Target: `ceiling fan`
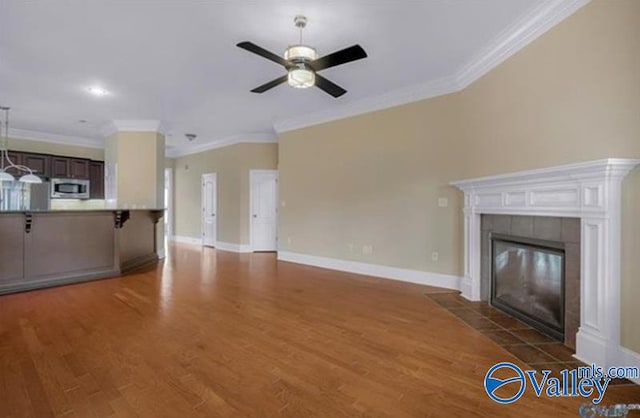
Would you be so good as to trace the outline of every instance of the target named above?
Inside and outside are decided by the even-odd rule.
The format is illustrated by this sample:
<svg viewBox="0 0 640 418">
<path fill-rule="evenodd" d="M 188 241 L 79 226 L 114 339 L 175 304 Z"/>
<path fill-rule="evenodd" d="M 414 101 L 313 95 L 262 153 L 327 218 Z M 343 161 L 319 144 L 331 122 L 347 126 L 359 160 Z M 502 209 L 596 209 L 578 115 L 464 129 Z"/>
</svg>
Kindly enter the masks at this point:
<svg viewBox="0 0 640 418">
<path fill-rule="evenodd" d="M 305 16 L 299 15 L 294 18 L 294 23 L 300 30 L 299 44 L 289 46 L 282 57 L 263 48 L 251 42 L 239 42 L 237 46 L 281 65 L 287 70 L 287 74 L 262 85 L 252 90 L 253 93 L 262 93 L 286 82 L 291 86 L 297 88 L 306 88 L 316 86 L 336 99 L 348 91 L 318 74 L 319 71 L 361 59 L 366 58 L 367 54 L 361 46 L 357 44 L 322 57 L 318 57 L 317 51 L 313 48 L 302 43 L 302 31 L 306 26 L 308 20 Z"/>
</svg>

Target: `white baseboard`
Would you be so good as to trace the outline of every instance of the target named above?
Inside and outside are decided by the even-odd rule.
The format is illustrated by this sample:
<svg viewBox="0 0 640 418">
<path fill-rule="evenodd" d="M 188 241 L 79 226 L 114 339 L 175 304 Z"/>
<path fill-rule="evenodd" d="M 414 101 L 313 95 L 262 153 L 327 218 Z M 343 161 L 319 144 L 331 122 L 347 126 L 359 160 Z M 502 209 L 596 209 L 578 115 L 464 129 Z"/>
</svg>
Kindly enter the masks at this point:
<svg viewBox="0 0 640 418">
<path fill-rule="evenodd" d="M 172 235 L 172 240 L 179 243 L 192 244 L 196 245 L 200 245 L 203 243 L 202 242 L 201 238 L 197 238 L 186 236 L 182 236 L 174 235 L 173 237 Z"/>
<path fill-rule="evenodd" d="M 278 251 L 278 260 L 308 265 L 341 271 L 383 278 L 452 289 L 456 290 L 460 290 L 460 284 L 461 278 L 457 276 L 406 269 L 373 264 L 316 256 L 284 251 Z"/>
<path fill-rule="evenodd" d="M 640 353 L 635 352 L 629 349 L 620 346 L 618 352 L 619 352 L 618 359 L 615 366 L 625 367 L 635 367 L 640 368 Z M 636 384 L 640 385 L 640 378 L 633 378 L 628 380 L 630 380 Z"/>
<path fill-rule="evenodd" d="M 461 296 L 470 301 L 476 301 L 481 300 L 478 298 L 474 298 L 473 291 L 473 286 L 470 278 L 468 277 L 462 277 L 460 283 Z"/>
<path fill-rule="evenodd" d="M 225 251 L 235 252 L 240 253 L 249 253 L 253 251 L 249 245 L 230 243 L 219 241 L 217 241 L 213 247 L 218 250 Z M 202 246 L 202 240 L 199 238 L 184 236 L 173 235 L 172 240 L 179 243 L 192 244 Z"/>
<path fill-rule="evenodd" d="M 251 246 L 241 244 L 229 243 L 217 241 L 214 247 L 219 250 L 226 251 L 241 253 L 248 253 L 252 252 Z"/>
<path fill-rule="evenodd" d="M 596 364 L 602 366 L 607 366 L 608 360 L 612 357 L 607 355 L 611 348 L 611 346 L 603 336 L 598 333 L 591 330 L 591 328 L 584 326 L 580 326 L 576 335 L 576 352 L 574 357 L 586 364 Z"/>
</svg>

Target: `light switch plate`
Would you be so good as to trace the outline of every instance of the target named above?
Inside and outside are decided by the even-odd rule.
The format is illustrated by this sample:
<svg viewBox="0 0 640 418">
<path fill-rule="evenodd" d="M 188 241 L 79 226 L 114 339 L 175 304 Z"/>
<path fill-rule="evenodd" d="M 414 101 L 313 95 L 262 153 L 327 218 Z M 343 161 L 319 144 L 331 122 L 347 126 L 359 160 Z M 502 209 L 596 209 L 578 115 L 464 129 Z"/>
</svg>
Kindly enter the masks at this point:
<svg viewBox="0 0 640 418">
<path fill-rule="evenodd" d="M 444 197 L 440 197 L 439 199 L 438 197 L 438 207 L 448 207 L 448 198 Z"/>
</svg>

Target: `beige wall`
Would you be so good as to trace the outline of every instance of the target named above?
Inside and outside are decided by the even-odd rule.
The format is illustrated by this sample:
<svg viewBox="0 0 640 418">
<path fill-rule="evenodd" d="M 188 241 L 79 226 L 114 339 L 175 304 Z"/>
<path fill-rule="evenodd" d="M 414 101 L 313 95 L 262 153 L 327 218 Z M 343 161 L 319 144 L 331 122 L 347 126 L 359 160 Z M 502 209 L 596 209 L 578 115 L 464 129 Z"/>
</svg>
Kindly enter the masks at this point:
<svg viewBox="0 0 640 418">
<path fill-rule="evenodd" d="M 286 204 L 280 208 L 280 245 L 282 249 L 302 253 L 440 273 L 460 274 L 461 233 L 460 202 L 457 192 L 446 185 L 458 176 L 460 151 L 455 142 L 459 140 L 451 128 L 457 124 L 456 107 L 451 95 L 439 98 L 288 133 L 279 138 L 280 200 Z M 438 208 L 437 197 L 448 197 L 451 204 L 449 208 Z M 373 245 L 373 255 L 362 254 L 364 245 Z M 439 262 L 431 262 L 431 252 L 439 252 Z"/>
<path fill-rule="evenodd" d="M 33 140 L 28 140 L 12 138 L 9 138 L 8 143 L 8 149 L 16 151 L 39 153 L 46 154 L 85 158 L 101 161 L 104 160 L 104 149 L 100 148 L 93 148 L 70 145 L 58 144 Z"/>
<path fill-rule="evenodd" d="M 473 176 L 595 159 L 610 156 L 640 156 L 640 29 L 640 2 L 633 0 L 595 0 L 465 90 L 456 95 L 464 122 L 460 126 L 468 157 L 464 167 L 464 176 Z"/>
<path fill-rule="evenodd" d="M 441 273 L 460 275 L 463 269 L 461 194 L 447 185 L 453 180 L 608 157 L 640 157 L 640 15 L 640 2 L 633 0 L 595 0 L 462 92 L 283 134 L 279 140 L 280 197 L 286 204 L 280 212 L 281 247 L 289 251 Z M 640 175 L 636 175 L 625 183 L 624 252 L 623 345 L 640 352 L 640 331 L 633 321 L 640 316 L 640 304 L 633 302 L 640 296 L 638 222 L 632 214 L 640 210 L 637 191 L 640 186 Z M 437 197 L 449 197 L 450 208 L 438 208 Z M 373 255 L 363 255 L 362 245 L 373 245 Z M 439 262 L 430 260 L 433 251 L 439 251 Z"/>
<path fill-rule="evenodd" d="M 108 174 L 113 163 L 117 165 L 117 180 L 116 197 L 118 207 L 130 207 L 134 206 L 151 208 L 164 206 L 164 195 L 165 141 L 163 135 L 155 132 L 117 132 L 106 139 L 105 160 Z M 112 196 L 107 196 L 108 200 Z"/>
<path fill-rule="evenodd" d="M 235 244 L 249 244 L 248 222 L 249 212 L 249 170 L 254 169 L 277 169 L 277 144 L 265 144 L 243 143 L 187 156 L 175 159 L 175 187 L 174 210 L 175 235 L 197 238 L 201 238 L 201 175 L 207 173 L 217 173 L 218 188 L 217 235 L 218 241 Z"/>
</svg>

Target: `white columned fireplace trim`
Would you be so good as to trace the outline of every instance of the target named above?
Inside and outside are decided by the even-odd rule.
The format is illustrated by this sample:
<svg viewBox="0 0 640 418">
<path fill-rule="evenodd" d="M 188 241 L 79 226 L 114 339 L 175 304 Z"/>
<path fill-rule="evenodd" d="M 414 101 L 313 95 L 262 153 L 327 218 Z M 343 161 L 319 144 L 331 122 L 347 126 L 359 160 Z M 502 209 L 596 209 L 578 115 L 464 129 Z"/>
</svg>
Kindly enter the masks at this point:
<svg viewBox="0 0 640 418">
<path fill-rule="evenodd" d="M 580 326 L 576 339 L 576 357 L 586 363 L 595 363 L 605 367 L 614 366 L 620 352 L 621 212 L 621 185 L 626 174 L 640 163 L 638 159 L 604 159 L 593 161 L 459 181 L 451 183 L 464 191 L 464 217 L 465 243 L 464 277 L 461 286 L 462 296 L 475 301 L 480 300 L 481 231 L 480 214 L 493 214 L 572 217 L 581 218 Z"/>
</svg>

